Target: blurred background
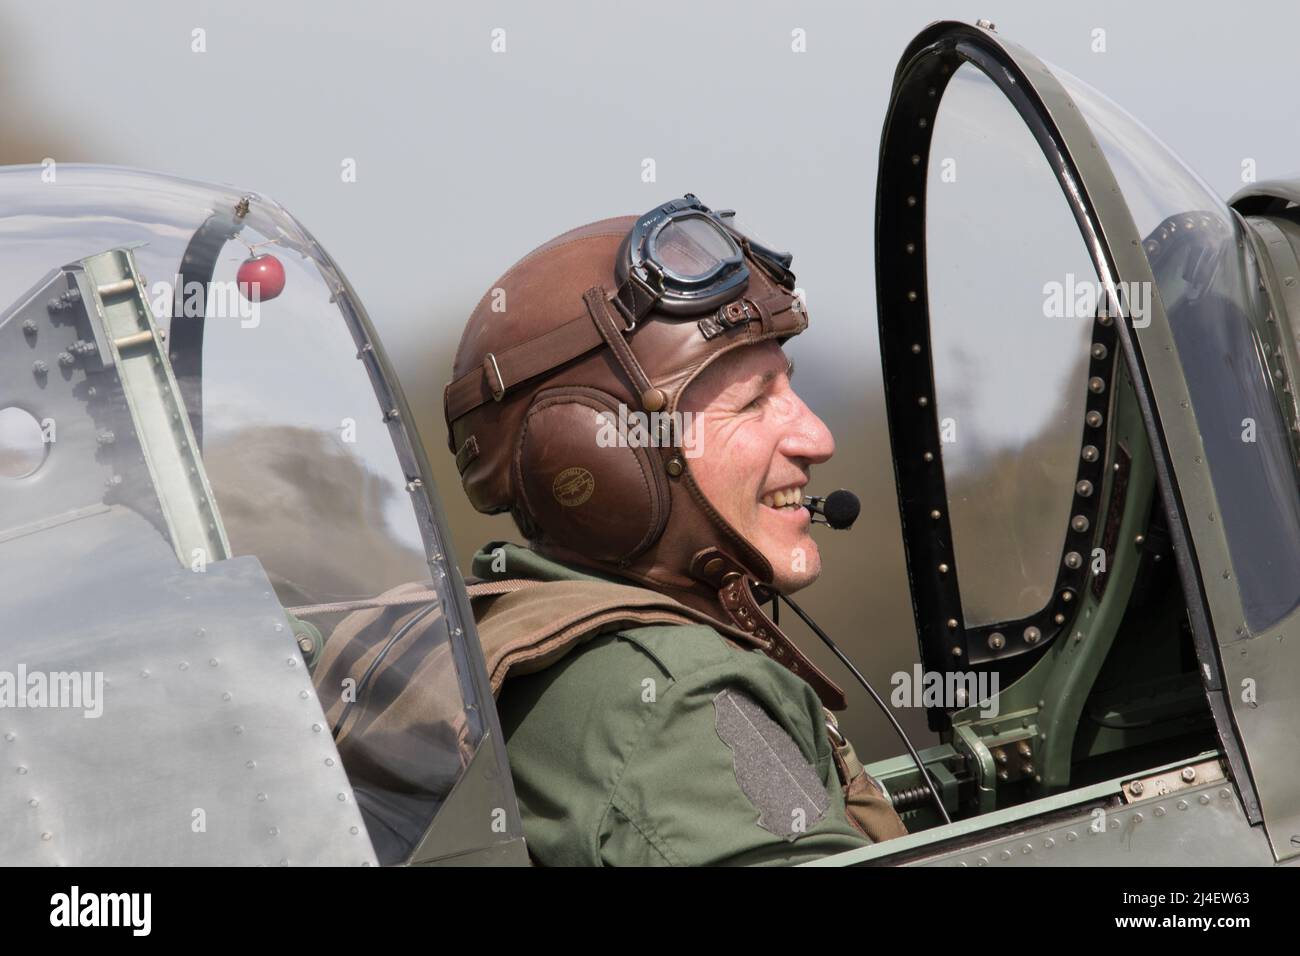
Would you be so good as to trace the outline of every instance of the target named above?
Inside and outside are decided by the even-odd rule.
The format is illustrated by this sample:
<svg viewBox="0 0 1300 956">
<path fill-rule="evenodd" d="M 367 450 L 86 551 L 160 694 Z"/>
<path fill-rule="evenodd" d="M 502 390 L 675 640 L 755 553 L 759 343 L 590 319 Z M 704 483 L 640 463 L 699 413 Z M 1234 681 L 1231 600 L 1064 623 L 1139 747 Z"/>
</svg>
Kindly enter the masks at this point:
<svg viewBox="0 0 1300 956">
<path fill-rule="evenodd" d="M 886 696 L 891 673 L 911 670 L 917 651 L 902 553 L 879 374 L 873 265 L 875 169 L 879 138 L 897 57 L 914 34 L 933 19 L 993 19 L 1000 33 L 1090 83 L 1141 119 L 1225 198 L 1241 186 L 1243 161 L 1253 160 L 1260 180 L 1300 169 L 1293 41 L 1300 27 L 1300 8 L 1260 3 L 983 2 L 975 7 L 920 1 L 892 10 L 864 3 L 695 2 L 401 3 L 396 2 L 139 0 L 114 3 L 0 0 L 0 163 L 89 162 L 128 165 L 255 190 L 276 198 L 305 223 L 348 273 L 395 361 L 428 451 L 462 566 L 484 541 L 518 537 L 509 518 L 479 516 L 466 506 L 445 440 L 440 398 L 464 320 L 479 297 L 510 264 L 545 239 L 582 222 L 644 210 L 691 190 L 715 207 L 731 207 L 763 242 L 792 252 L 813 325 L 788 348 L 799 364 L 798 390 L 837 435 L 837 456 L 817 470 L 817 488 L 852 488 L 864 499 L 864 513 L 852 532 L 821 538 L 826 574 L 801 600 Z M 848 689 L 852 709 L 841 722 L 866 760 L 901 751 L 882 718 L 811 636 L 791 624 L 791 633 Z M 933 741 L 918 710 L 898 714 L 920 747 Z M 792 50 L 795 30 L 803 31 L 804 53 Z M 642 181 L 647 159 L 653 160 L 654 182 Z M 1095 51 L 1097 29 L 1105 30 L 1105 52 Z"/>
</svg>

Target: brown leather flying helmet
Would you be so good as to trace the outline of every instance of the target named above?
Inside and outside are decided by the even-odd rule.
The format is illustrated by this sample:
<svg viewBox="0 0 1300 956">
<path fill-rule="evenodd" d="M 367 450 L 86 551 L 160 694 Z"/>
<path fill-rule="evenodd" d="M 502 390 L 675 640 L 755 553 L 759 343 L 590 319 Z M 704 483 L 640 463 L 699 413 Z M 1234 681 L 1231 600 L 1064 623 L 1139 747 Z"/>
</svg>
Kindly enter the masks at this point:
<svg viewBox="0 0 1300 956">
<path fill-rule="evenodd" d="M 689 194 L 640 216 L 612 218 L 578 227 L 542 244 L 509 269 L 481 299 L 466 324 L 443 400 L 449 443 L 471 504 L 482 513 L 510 512 L 534 549 L 557 560 L 642 582 L 718 619 L 727 630 L 761 647 L 842 707 L 842 696 L 758 609 L 750 584 L 771 585 L 771 564 L 717 512 L 697 487 L 682 447 L 678 403 L 686 387 L 711 362 L 728 351 L 772 339 L 781 342 L 807 328 L 808 316 L 795 292 L 790 256 L 770 250 L 739 232 L 729 212 L 714 212 Z M 639 413 L 649 425 L 649 441 L 602 441 L 602 429 Z"/>
</svg>

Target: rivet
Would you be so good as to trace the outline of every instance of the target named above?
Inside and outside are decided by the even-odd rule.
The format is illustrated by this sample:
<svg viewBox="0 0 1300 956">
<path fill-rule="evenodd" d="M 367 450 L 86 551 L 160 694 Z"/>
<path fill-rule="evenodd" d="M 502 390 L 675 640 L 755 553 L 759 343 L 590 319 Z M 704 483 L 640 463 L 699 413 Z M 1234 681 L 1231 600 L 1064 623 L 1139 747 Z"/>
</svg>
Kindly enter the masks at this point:
<svg viewBox="0 0 1300 956">
<path fill-rule="evenodd" d="M 1066 567 L 1072 570 L 1076 570 L 1082 566 L 1082 556 L 1077 552 L 1072 551 L 1065 554 L 1064 563 Z"/>
<path fill-rule="evenodd" d="M 941 516 L 941 512 L 937 509 L 933 509 L 930 513 L 931 520 L 939 520 Z"/>
<path fill-rule="evenodd" d="M 994 632 L 988 636 L 988 646 L 993 650 L 1001 650 L 1005 645 L 1005 638 L 1000 632 Z"/>
<path fill-rule="evenodd" d="M 1061 613 L 1055 614 L 1053 619 L 1055 624 L 1060 625 L 1065 622 L 1065 615 Z"/>
<path fill-rule="evenodd" d="M 1091 348 L 1091 354 L 1093 359 L 1098 360 L 1104 360 L 1108 355 L 1108 349 L 1103 343 L 1095 343 Z"/>
<path fill-rule="evenodd" d="M 684 469 L 684 464 L 682 460 L 679 456 L 675 455 L 670 457 L 665 466 L 667 473 L 673 477 L 677 477 L 681 475 Z"/>
<path fill-rule="evenodd" d="M 949 630 L 953 630 L 957 629 L 958 625 L 958 621 L 954 618 L 950 618 L 946 623 Z"/>
<path fill-rule="evenodd" d="M 1036 644 L 1041 638 L 1041 632 L 1037 627 L 1031 626 L 1024 630 L 1023 635 L 1025 642 L 1031 645 Z"/>
<path fill-rule="evenodd" d="M 1091 497 L 1093 491 L 1093 487 L 1091 482 L 1087 480 L 1081 480 L 1076 485 L 1076 493 L 1081 497 Z"/>
<path fill-rule="evenodd" d="M 1099 411 L 1093 410 L 1088 412 L 1085 418 L 1086 424 L 1090 427 L 1095 428 L 1100 427 L 1103 423 L 1104 419 L 1102 415 Z"/>
<path fill-rule="evenodd" d="M 928 398 L 925 396 L 920 396 L 918 399 L 918 405 L 923 408 L 928 406 Z"/>
<path fill-rule="evenodd" d="M 1093 462 L 1097 460 L 1099 456 L 1098 449 L 1092 445 L 1084 445 L 1081 454 L 1082 459 L 1086 462 Z"/>
<path fill-rule="evenodd" d="M 945 563 L 940 563 L 938 566 L 938 572 L 941 574 L 946 574 L 949 570 L 949 566 Z"/>
<path fill-rule="evenodd" d="M 916 290 L 908 290 L 907 297 L 908 301 L 914 302 L 917 301 L 918 296 Z"/>
<path fill-rule="evenodd" d="M 951 653 L 953 657 L 959 658 L 963 656 L 963 651 L 961 647 L 953 647 Z"/>
<path fill-rule="evenodd" d="M 927 451 L 923 455 L 923 461 L 927 463 L 933 462 L 934 456 L 932 452 Z"/>
<path fill-rule="evenodd" d="M 1090 528 L 1090 523 L 1088 519 L 1085 515 L 1080 514 L 1074 516 L 1071 522 L 1071 526 L 1074 531 L 1080 533 L 1085 532 Z"/>
<path fill-rule="evenodd" d="M 921 350 L 921 347 L 919 343 L 914 343 L 911 347 L 911 352 L 914 354 L 920 354 Z"/>
</svg>

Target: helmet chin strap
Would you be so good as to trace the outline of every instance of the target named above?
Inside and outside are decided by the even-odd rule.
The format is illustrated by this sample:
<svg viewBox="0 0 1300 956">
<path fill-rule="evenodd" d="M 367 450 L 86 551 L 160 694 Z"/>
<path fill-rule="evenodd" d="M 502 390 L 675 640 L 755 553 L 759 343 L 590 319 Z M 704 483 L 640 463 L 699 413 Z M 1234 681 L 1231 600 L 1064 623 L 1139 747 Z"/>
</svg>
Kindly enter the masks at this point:
<svg viewBox="0 0 1300 956">
<path fill-rule="evenodd" d="M 794 644 L 790 639 L 762 610 L 754 594 L 754 586 L 761 586 L 746 568 L 719 548 L 713 547 L 700 550 L 691 561 L 691 576 L 716 590 L 718 604 L 734 626 L 752 636 L 756 644 L 770 657 L 810 685 L 827 708 L 834 711 L 845 710 L 847 703 L 843 690 Z"/>
</svg>

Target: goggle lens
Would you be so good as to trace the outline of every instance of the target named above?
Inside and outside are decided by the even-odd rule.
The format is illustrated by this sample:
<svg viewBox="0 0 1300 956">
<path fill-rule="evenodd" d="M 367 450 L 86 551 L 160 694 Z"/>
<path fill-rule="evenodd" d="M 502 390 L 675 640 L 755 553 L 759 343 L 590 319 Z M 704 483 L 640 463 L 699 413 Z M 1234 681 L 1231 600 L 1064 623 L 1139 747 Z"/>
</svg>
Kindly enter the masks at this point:
<svg viewBox="0 0 1300 956">
<path fill-rule="evenodd" d="M 713 223 L 697 217 L 671 220 L 655 237 L 650 257 L 667 271 L 687 280 L 703 279 L 712 275 L 729 259 L 739 255 L 739 248 L 728 234 Z"/>
</svg>

